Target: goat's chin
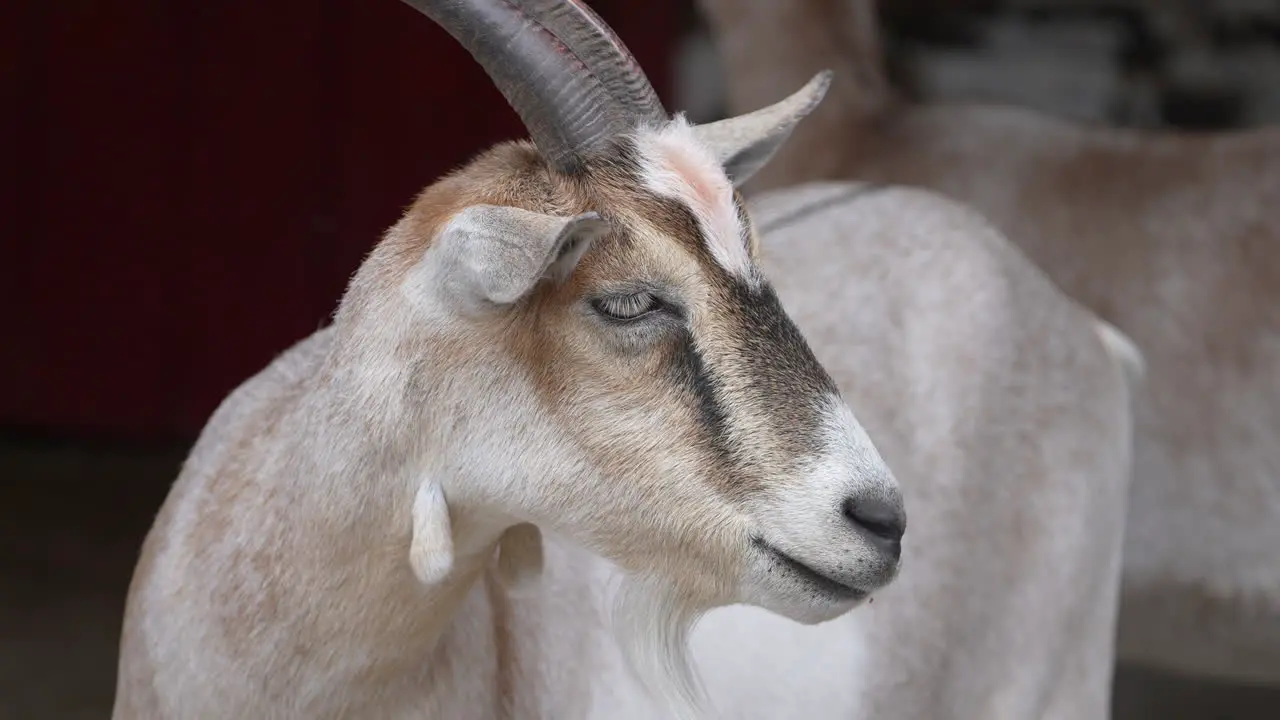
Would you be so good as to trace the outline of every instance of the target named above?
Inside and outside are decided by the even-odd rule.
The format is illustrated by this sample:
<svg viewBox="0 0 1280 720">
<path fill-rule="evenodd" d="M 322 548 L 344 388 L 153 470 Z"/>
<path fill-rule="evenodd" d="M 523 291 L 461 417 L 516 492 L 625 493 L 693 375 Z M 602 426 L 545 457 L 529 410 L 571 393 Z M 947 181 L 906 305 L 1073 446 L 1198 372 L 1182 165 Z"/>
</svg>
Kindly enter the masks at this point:
<svg viewBox="0 0 1280 720">
<path fill-rule="evenodd" d="M 833 620 L 851 611 L 862 604 L 863 600 L 834 599 L 809 596 L 800 596 L 790 593 L 763 593 L 759 596 L 749 598 L 745 604 L 753 605 L 800 624 L 807 625 L 817 625 Z"/>
<path fill-rule="evenodd" d="M 865 601 L 865 594 L 833 594 L 799 583 L 781 578 L 776 573 L 764 575 L 745 585 L 742 592 L 744 604 L 753 605 L 803 625 L 816 625 L 835 619 L 853 610 Z"/>
<path fill-rule="evenodd" d="M 688 641 L 691 629 L 705 611 L 682 598 L 671 584 L 645 579 L 628 578 L 621 581 L 616 597 L 613 623 L 623 654 L 631 669 L 655 701 L 664 705 L 668 716 L 685 720 L 697 720 L 705 716 L 705 697 L 700 683 L 690 663 Z"/>
</svg>

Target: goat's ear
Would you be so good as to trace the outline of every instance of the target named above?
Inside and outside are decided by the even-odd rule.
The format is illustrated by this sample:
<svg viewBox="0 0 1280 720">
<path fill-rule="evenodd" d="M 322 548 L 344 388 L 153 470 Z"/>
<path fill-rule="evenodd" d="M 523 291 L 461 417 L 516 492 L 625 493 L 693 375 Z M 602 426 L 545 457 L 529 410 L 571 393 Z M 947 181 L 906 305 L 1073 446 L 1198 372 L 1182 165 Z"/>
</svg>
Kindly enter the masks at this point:
<svg viewBox="0 0 1280 720">
<path fill-rule="evenodd" d="M 506 206 L 476 205 L 464 209 L 452 217 L 439 236 L 434 249 L 442 253 L 446 263 L 445 280 L 451 289 L 498 304 L 513 303 L 529 292 L 540 279 L 550 276 L 559 279 L 566 278 L 593 241 L 607 231 L 608 225 L 596 213 L 590 212 L 575 216 L 555 216 Z"/>
<path fill-rule="evenodd" d="M 779 148 L 789 137 L 797 124 L 813 110 L 823 98 L 830 84 L 832 73 L 827 69 L 816 75 L 798 91 L 777 103 L 751 113 L 693 127 L 697 137 L 714 153 L 735 186 L 740 186 L 765 165 Z"/>
<path fill-rule="evenodd" d="M 544 560 L 543 539 L 540 531 L 534 524 L 522 523 L 507 529 L 500 538 L 497 563 L 498 576 L 507 587 L 517 587 L 540 576 L 543 568 Z"/>
<path fill-rule="evenodd" d="M 443 489 L 439 483 L 428 478 L 420 484 L 414 498 L 412 512 L 412 533 L 409 552 L 409 559 L 412 570 L 419 581 L 426 585 L 436 584 L 444 580 L 452 569 L 454 557 L 450 516 Z"/>
</svg>

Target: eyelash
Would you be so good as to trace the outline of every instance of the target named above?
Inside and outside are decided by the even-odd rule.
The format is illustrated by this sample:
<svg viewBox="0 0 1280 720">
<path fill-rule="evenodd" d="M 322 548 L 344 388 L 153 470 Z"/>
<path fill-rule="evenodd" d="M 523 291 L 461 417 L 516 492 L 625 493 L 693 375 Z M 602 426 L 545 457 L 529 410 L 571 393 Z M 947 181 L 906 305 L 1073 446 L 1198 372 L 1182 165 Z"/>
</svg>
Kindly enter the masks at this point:
<svg viewBox="0 0 1280 720">
<path fill-rule="evenodd" d="M 662 303 L 652 294 L 646 292 L 634 293 L 636 294 L 609 296 L 598 298 L 591 302 L 593 309 L 599 314 L 611 320 L 623 322 L 632 321 L 644 316 L 658 309 Z"/>
</svg>

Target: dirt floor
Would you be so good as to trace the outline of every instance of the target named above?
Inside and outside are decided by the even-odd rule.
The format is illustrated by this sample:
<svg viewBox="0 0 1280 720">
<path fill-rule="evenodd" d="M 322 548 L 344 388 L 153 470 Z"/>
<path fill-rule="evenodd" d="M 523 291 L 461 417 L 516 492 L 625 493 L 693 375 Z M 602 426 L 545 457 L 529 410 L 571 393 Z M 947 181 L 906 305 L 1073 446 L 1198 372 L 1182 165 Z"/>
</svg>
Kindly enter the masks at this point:
<svg viewBox="0 0 1280 720">
<path fill-rule="evenodd" d="M 0 436 L 0 720 L 83 720 L 108 718 L 113 697 L 117 642 L 123 600 L 138 547 L 183 457 L 185 447 L 122 447 L 103 444 Z M 1127 667 L 1116 676 L 1116 720 L 1258 720 L 1280 717 L 1280 691 L 1206 684 Z"/>
</svg>

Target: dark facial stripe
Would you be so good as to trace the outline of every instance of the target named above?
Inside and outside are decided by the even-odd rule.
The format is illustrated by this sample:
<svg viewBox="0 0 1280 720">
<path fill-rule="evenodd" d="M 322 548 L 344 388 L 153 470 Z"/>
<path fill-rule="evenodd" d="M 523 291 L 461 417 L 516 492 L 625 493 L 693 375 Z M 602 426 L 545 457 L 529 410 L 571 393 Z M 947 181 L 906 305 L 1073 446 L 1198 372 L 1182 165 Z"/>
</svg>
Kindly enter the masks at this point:
<svg viewBox="0 0 1280 720">
<path fill-rule="evenodd" d="M 817 360 L 802 335 L 784 311 L 773 288 L 766 283 L 753 287 L 740 280 L 724 278 L 728 315 L 730 348 L 702 349 L 687 330 L 674 349 L 671 366 L 673 382 L 691 393 L 709 449 L 735 480 L 734 488 L 749 486 L 754 478 L 753 469 L 747 466 L 731 436 L 729 407 L 764 419 L 772 442 L 787 456 L 798 457 L 815 453 L 823 443 L 825 397 L 840 394 L 833 380 Z M 734 376 L 736 386 L 745 388 L 730 398 L 724 381 Z"/>
<path fill-rule="evenodd" d="M 729 432 L 729 407 L 764 418 L 779 449 L 790 455 L 799 456 L 816 452 L 824 440 L 825 398 L 840 395 L 835 382 L 820 364 L 798 328 L 784 310 L 773 287 L 765 281 L 751 284 L 726 272 L 708 256 L 704 264 L 716 292 L 722 293 L 719 305 L 726 310 L 727 329 L 725 335 L 729 348 L 700 348 L 691 334 L 682 338 L 675 362 L 675 379 L 696 398 L 700 421 L 714 452 L 739 473 L 749 470 L 734 459 L 737 454 Z M 724 380 L 731 376 L 743 390 L 729 398 Z M 748 472 L 739 477 L 747 480 Z"/>
<path fill-rule="evenodd" d="M 721 392 L 691 334 L 686 330 L 680 339 L 672 359 L 673 380 L 677 386 L 688 388 L 695 400 L 699 423 L 704 430 L 711 450 L 716 457 L 726 464 L 730 464 L 733 453 L 731 438 L 728 427 L 727 413 L 720 399 Z"/>
<path fill-rule="evenodd" d="M 826 397 L 839 394 L 836 383 L 818 361 L 803 336 L 782 307 L 773 287 L 765 281 L 753 287 L 735 278 L 730 287 L 733 301 L 732 306 L 739 313 L 740 329 L 734 336 L 740 340 L 739 354 L 744 367 L 739 370 L 748 374 L 752 381 L 747 390 L 756 409 L 769 415 L 780 439 L 793 451 L 802 452 L 813 450 L 821 441 L 821 405 Z"/>
</svg>

